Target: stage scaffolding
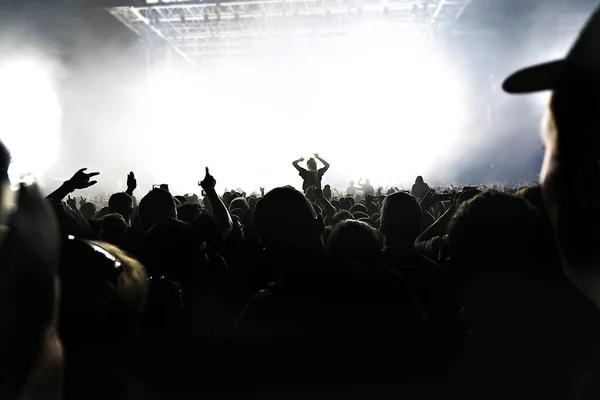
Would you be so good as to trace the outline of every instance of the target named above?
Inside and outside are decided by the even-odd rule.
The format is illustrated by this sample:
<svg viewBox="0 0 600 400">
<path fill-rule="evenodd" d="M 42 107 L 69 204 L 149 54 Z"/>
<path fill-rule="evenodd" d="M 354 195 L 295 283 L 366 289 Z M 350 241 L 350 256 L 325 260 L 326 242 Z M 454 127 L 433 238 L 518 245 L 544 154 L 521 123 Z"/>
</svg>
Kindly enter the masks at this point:
<svg viewBox="0 0 600 400">
<path fill-rule="evenodd" d="M 421 33 L 424 39 L 433 39 L 450 29 L 472 0 L 289 0 L 257 0 L 230 2 L 202 2 L 179 0 L 146 0 L 150 5 L 107 8 L 111 14 L 139 36 L 147 46 L 149 63 L 159 57 L 169 60 L 180 59 L 190 64 L 211 63 L 245 55 L 269 54 L 274 47 L 331 39 L 347 34 L 368 23 L 377 22 L 378 26 L 415 30 Z"/>
</svg>

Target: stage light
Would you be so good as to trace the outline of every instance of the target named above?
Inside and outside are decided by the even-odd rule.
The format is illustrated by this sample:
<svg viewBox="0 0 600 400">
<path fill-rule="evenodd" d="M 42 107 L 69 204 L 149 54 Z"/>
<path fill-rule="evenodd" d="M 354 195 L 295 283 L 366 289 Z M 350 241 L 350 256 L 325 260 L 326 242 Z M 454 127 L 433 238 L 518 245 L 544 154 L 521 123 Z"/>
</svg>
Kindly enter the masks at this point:
<svg viewBox="0 0 600 400">
<path fill-rule="evenodd" d="M 370 26 L 322 46 L 333 46 L 334 50 L 305 57 L 297 66 L 263 62 L 233 64 L 229 62 L 210 72 L 173 71 L 157 76 L 146 93 L 142 93 L 137 142 L 144 146 L 134 157 L 147 157 L 146 164 L 158 153 L 164 161 L 155 172 L 152 182 L 168 182 L 173 190 L 183 193 L 196 190 L 199 170 L 189 170 L 190 162 L 210 166 L 222 188 L 239 186 L 250 192 L 262 186 L 268 188 L 289 184 L 301 187 L 301 182 L 290 162 L 302 156 L 306 158 L 317 152 L 332 164 L 325 181 L 333 187 L 343 187 L 350 181 L 369 176 L 374 185 L 410 185 L 417 175 L 428 175 L 435 163 L 453 152 L 458 141 L 463 103 L 457 77 L 452 71 L 451 64 L 433 49 L 425 47 L 407 30 L 391 31 L 383 23 L 384 29 Z M 199 111 L 203 122 L 198 125 Z"/>
<path fill-rule="evenodd" d="M 341 132 L 345 143 L 362 143 L 371 149 L 360 152 L 360 164 L 338 153 L 335 161 L 344 165 L 348 178 L 354 179 L 361 176 L 370 176 L 381 184 L 409 184 L 418 175 L 427 175 L 435 167 L 435 163 L 451 155 L 460 137 L 463 118 L 461 87 L 457 75 L 451 68 L 451 64 L 436 49 L 423 46 L 417 36 L 406 30 L 402 31 L 374 26 L 368 26 L 345 38 L 345 45 L 334 57 L 337 61 L 330 61 L 332 70 L 325 72 L 331 81 L 328 96 L 318 96 L 327 102 L 331 114 L 338 117 L 338 123 L 332 131 Z M 323 120 L 323 125 L 328 125 L 327 120 Z"/>
<path fill-rule="evenodd" d="M 36 175 L 42 175 L 57 158 L 59 151 L 61 120 L 61 109 L 58 97 L 55 91 L 53 79 L 53 72 L 42 64 L 31 60 L 16 60 L 0 63 L 0 120 L 1 138 L 12 154 L 15 168 L 24 173 L 32 173 Z"/>
</svg>

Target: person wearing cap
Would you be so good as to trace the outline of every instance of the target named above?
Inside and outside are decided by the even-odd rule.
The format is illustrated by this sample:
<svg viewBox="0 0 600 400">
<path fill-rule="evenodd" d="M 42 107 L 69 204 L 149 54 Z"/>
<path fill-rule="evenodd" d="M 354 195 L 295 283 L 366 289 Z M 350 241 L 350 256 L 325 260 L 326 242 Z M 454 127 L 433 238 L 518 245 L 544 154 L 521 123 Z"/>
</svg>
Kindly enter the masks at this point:
<svg viewBox="0 0 600 400">
<path fill-rule="evenodd" d="M 461 398 L 525 398 L 581 399 L 600 398 L 600 261 L 600 139 L 600 7 L 591 17 L 566 58 L 521 70 L 509 76 L 503 84 L 504 90 L 510 93 L 527 93 L 546 90 L 553 91 L 542 126 L 542 139 L 546 150 L 540 176 L 544 199 L 560 253 L 560 261 L 564 276 L 545 276 L 541 273 L 527 281 L 501 309 L 507 318 L 502 325 L 495 325 L 495 336 L 478 342 L 455 380 L 460 387 Z"/>
<path fill-rule="evenodd" d="M 598 115 L 600 108 L 600 10 L 599 8 L 589 20 L 566 58 L 521 70 L 508 77 L 502 87 L 509 93 L 528 93 L 547 90 L 551 90 L 552 94 L 542 125 L 542 139 L 546 150 L 540 177 L 545 201 L 559 247 L 563 269 L 569 278 L 596 306 L 600 307 L 600 215 L 600 125 Z"/>
</svg>

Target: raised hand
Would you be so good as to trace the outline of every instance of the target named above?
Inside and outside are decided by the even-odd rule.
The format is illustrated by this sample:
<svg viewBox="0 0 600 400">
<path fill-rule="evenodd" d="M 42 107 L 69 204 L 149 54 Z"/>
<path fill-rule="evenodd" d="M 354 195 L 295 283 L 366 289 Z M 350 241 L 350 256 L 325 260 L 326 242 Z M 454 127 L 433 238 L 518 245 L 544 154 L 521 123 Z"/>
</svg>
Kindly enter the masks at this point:
<svg viewBox="0 0 600 400">
<path fill-rule="evenodd" d="M 200 185 L 205 192 L 211 192 L 215 191 L 216 181 L 212 175 L 210 175 L 208 166 L 207 168 L 206 166 L 205 173 L 205 178 L 200 183 Z"/>
<path fill-rule="evenodd" d="M 319 157 L 318 153 L 314 153 L 314 157 L 318 159 L 319 159 Z"/>
<path fill-rule="evenodd" d="M 84 196 L 80 196 L 80 201 L 79 203 L 80 207 L 84 205 L 85 203 L 86 205 L 86 200 L 82 197 Z"/>
<path fill-rule="evenodd" d="M 436 192 L 433 190 L 429 190 L 423 197 L 420 202 L 421 205 L 423 209 L 424 210 L 431 207 L 435 204 L 435 196 Z"/>
<path fill-rule="evenodd" d="M 90 187 L 96 184 L 97 182 L 96 180 L 90 181 L 90 177 L 91 178 L 100 174 L 98 172 L 86 173 L 87 168 L 82 168 L 74 174 L 72 178 L 71 178 L 66 182 L 71 190 L 80 189 L 85 189 Z"/>
<path fill-rule="evenodd" d="M 137 187 L 137 181 L 135 177 L 134 172 L 130 172 L 127 176 L 127 193 L 133 193 L 133 192 Z"/>
<path fill-rule="evenodd" d="M 301 157 L 299 160 L 299 162 L 304 162 L 305 161 L 304 157 Z"/>
<path fill-rule="evenodd" d="M 66 202 L 69 206 L 71 209 L 76 210 L 77 203 L 75 198 L 71 198 L 70 194 Z"/>
</svg>

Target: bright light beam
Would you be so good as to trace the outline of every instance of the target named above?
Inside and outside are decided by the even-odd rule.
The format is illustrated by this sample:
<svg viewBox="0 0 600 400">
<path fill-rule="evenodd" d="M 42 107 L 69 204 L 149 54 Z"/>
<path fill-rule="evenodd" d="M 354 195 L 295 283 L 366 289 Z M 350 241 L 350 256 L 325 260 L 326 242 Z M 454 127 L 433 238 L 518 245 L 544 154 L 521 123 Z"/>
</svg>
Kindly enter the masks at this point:
<svg viewBox="0 0 600 400">
<path fill-rule="evenodd" d="M 31 60 L 14 60 L 0 64 L 0 128 L 2 132 L 0 137 L 11 152 L 13 161 L 13 168 L 18 170 L 22 173 L 31 173 L 35 175 L 42 175 L 56 159 L 59 153 L 61 121 L 61 109 L 58 97 L 54 89 L 51 73 L 39 64 Z"/>
<path fill-rule="evenodd" d="M 301 180 L 290 162 L 302 156 L 306 158 L 317 152 L 333 165 L 323 181 L 335 187 L 345 187 L 350 180 L 369 177 L 374 185 L 410 185 L 417 175 L 428 175 L 434 164 L 450 154 L 459 140 L 462 126 L 463 104 L 459 81 L 446 60 L 432 49 L 426 48 L 407 30 L 396 31 L 367 27 L 334 43 L 327 55 L 305 56 L 301 64 L 267 62 L 257 65 L 233 65 L 214 72 L 188 73 L 173 71 L 158 77 L 149 86 L 140 103 L 138 142 L 146 146 L 137 154 L 140 164 L 152 164 L 161 159 L 150 184 L 167 182 L 178 192 L 193 191 L 205 165 L 210 166 L 219 183 L 220 189 L 241 187 L 250 192 L 264 186 L 268 188 L 289 183 L 301 188 Z"/>
</svg>

